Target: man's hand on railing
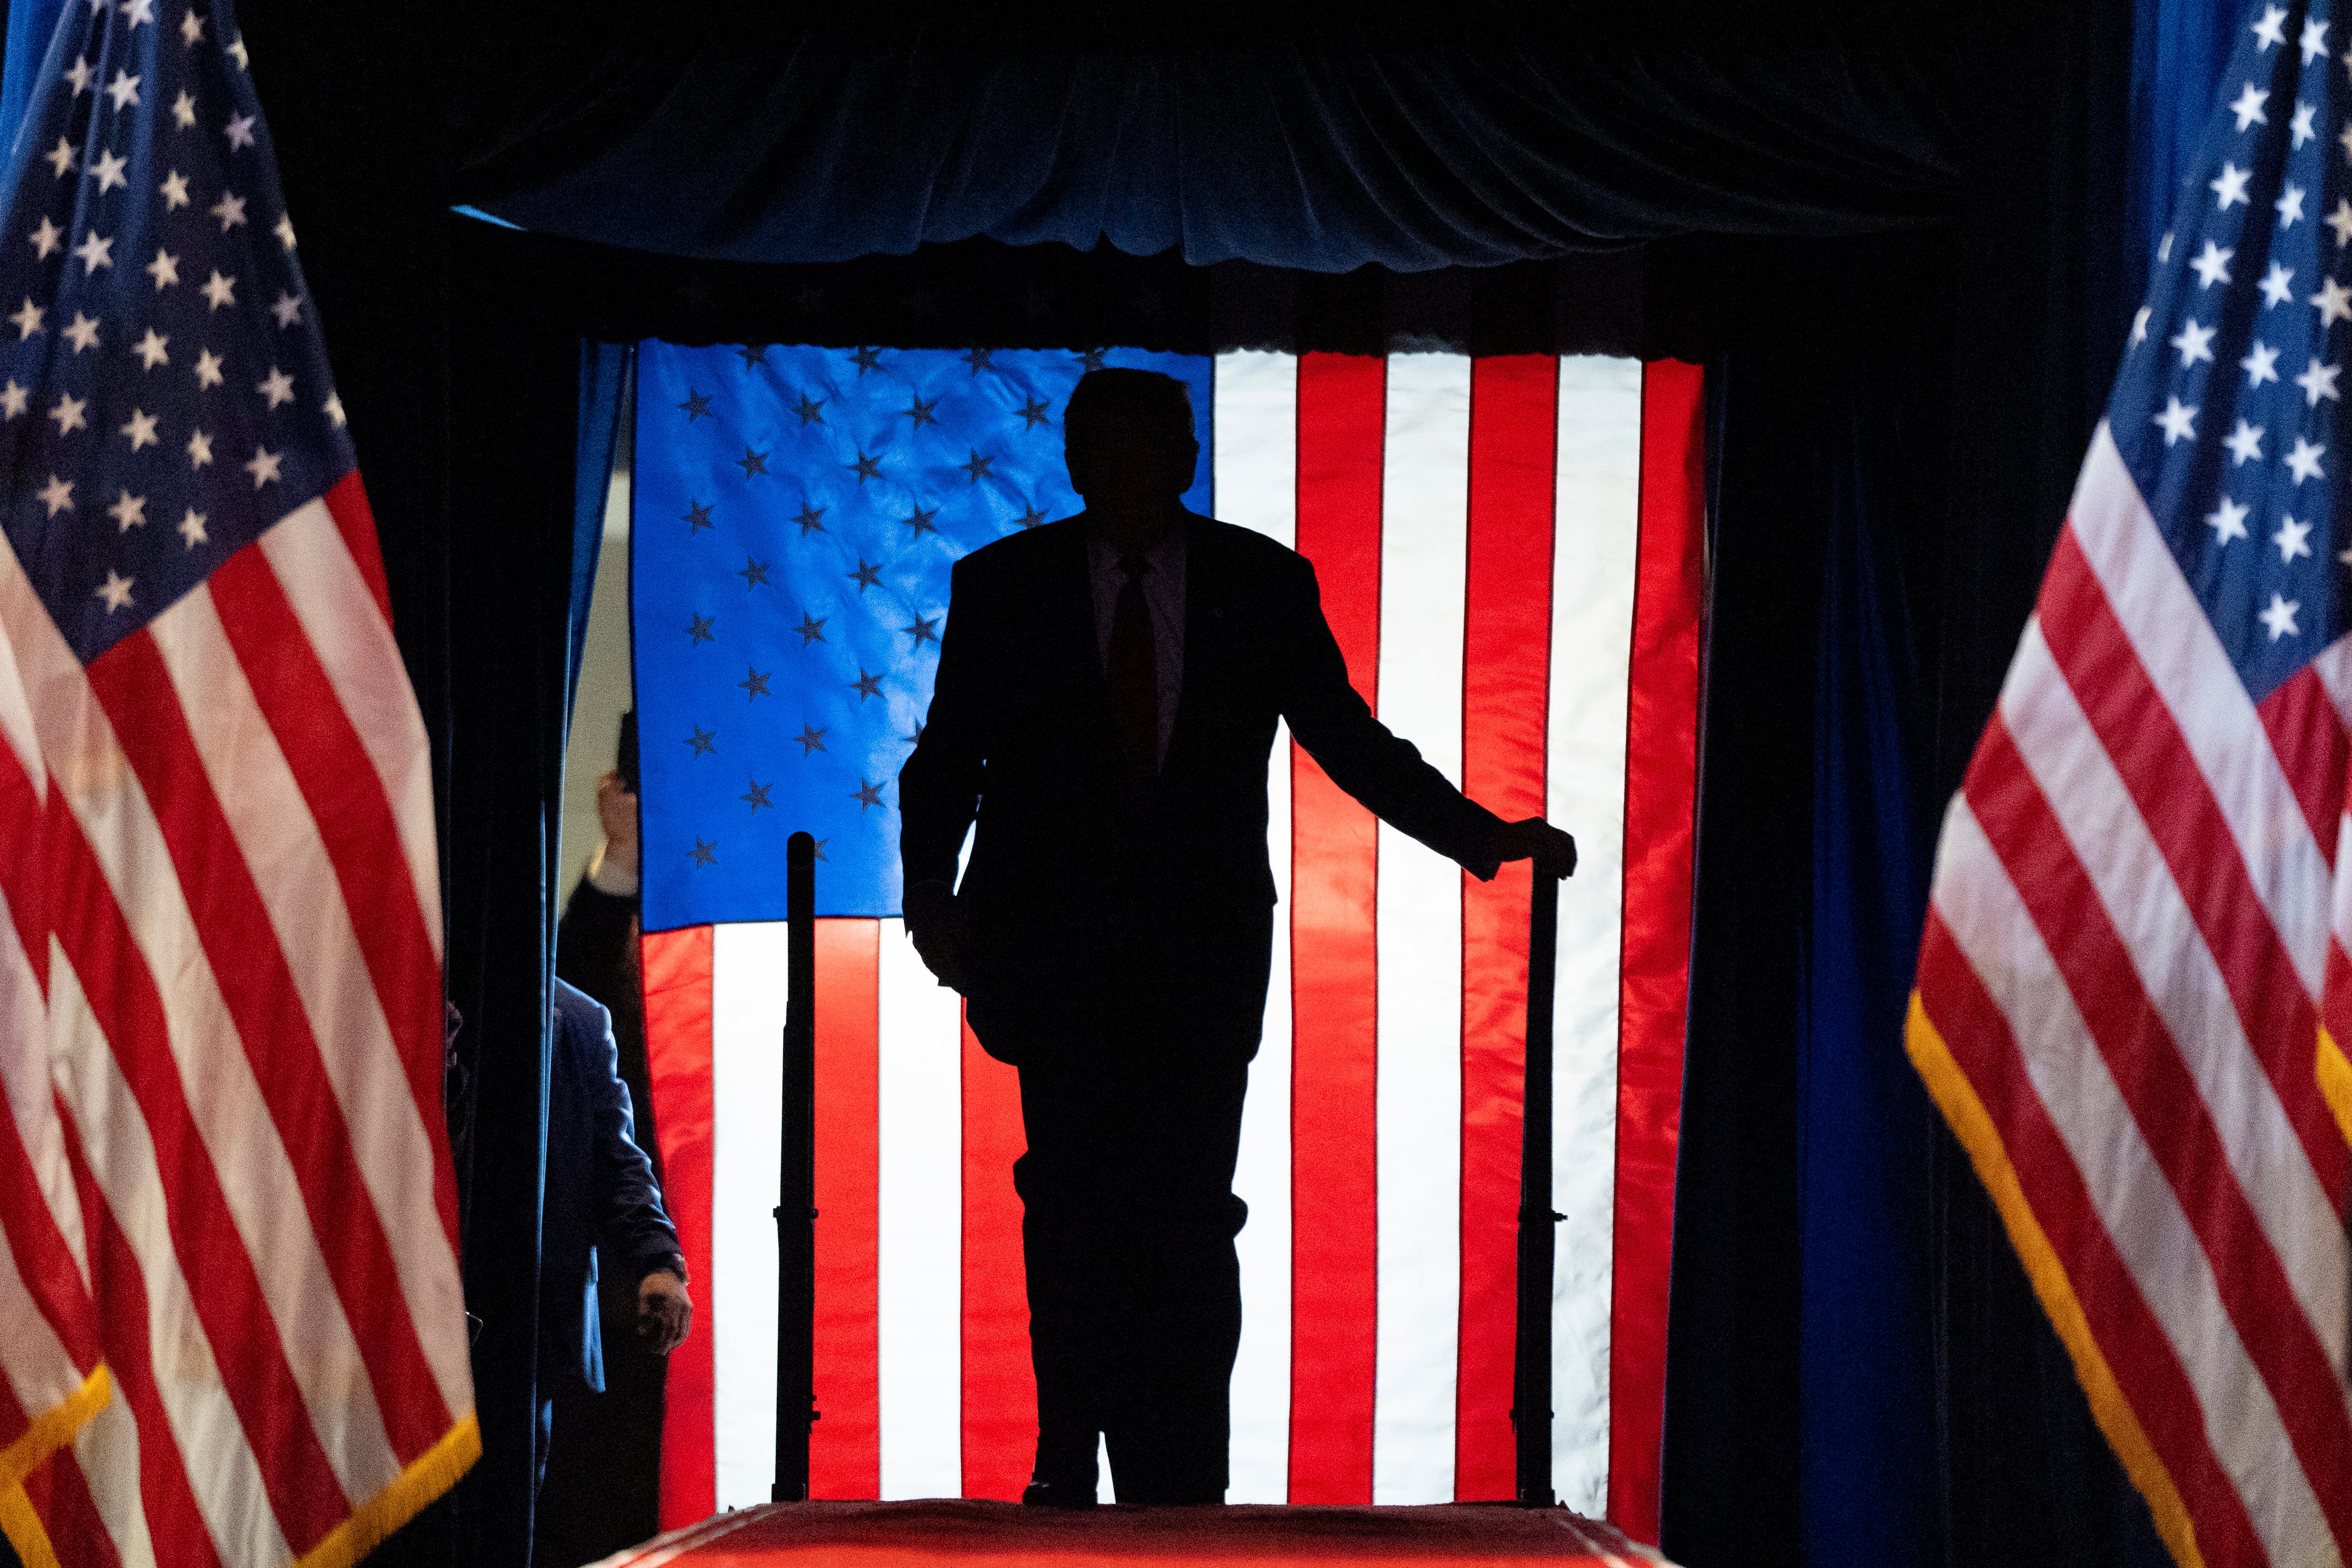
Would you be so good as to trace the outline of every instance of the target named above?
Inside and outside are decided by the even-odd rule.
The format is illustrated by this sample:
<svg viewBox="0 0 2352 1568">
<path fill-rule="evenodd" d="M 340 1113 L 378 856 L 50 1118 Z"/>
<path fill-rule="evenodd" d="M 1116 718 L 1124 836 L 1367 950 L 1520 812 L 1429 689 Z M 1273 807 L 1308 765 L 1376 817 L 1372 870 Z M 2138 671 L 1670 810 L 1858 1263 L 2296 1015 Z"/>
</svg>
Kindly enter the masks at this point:
<svg viewBox="0 0 2352 1568">
<path fill-rule="evenodd" d="M 1577 862 L 1577 849 L 1572 836 L 1538 817 L 1505 824 L 1491 838 L 1488 848 L 1499 862 L 1532 859 L 1537 873 L 1557 879 L 1572 875 Z"/>
<path fill-rule="evenodd" d="M 941 985 L 962 994 L 968 993 L 968 927 L 959 902 L 945 883 L 927 880 L 905 890 L 904 905 L 907 932 L 921 959 Z"/>
</svg>

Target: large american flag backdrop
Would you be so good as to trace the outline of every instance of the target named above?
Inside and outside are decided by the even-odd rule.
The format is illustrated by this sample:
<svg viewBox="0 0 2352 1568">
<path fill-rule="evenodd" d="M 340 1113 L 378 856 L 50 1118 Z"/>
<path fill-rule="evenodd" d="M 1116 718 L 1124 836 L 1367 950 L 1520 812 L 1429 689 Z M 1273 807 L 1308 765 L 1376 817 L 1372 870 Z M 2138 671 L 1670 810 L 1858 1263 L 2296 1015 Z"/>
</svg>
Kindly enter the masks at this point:
<svg viewBox="0 0 2352 1568">
<path fill-rule="evenodd" d="M 9 164 L 0 267 L 0 1527 L 26 1563 L 342 1567 L 447 1488 L 478 1450 L 455 1243 L 454 1177 L 443 1127 L 439 893 L 426 739 L 393 637 L 379 549 L 230 7 L 130 1 L 68 9 Z"/>
<path fill-rule="evenodd" d="M 896 779 L 927 706 L 951 560 L 1005 532 L 1077 510 L 1061 465 L 1061 405 L 1088 362 L 1156 366 L 1192 385 L 1204 453 L 1191 504 L 1308 555 L 1358 690 L 1446 774 L 1507 819 L 1542 811 L 1578 833 L 1583 862 L 1562 894 L 1558 1017 L 1555 1482 L 1569 1502 L 1654 1538 L 1666 1274 L 1688 947 L 1702 550 L 1696 370 L 1597 358 L 849 350 L 640 347 L 632 593 L 645 790 L 646 1018 L 667 1191 L 701 1291 L 698 1334 L 672 1358 L 662 1487 L 666 1524 L 767 1499 L 772 1477 L 780 1038 L 786 988 L 782 843 L 803 824 L 822 840 L 817 950 L 818 1266 L 816 1496 L 1018 1496 L 1033 1456 L 1034 1414 L 1013 1161 L 1023 1146 L 1014 1071 L 984 1056 L 905 940 L 897 913 Z M 1514 1251 L 1528 883 L 1524 863 L 1486 885 L 1373 821 L 1283 738 L 1271 764 L 1272 852 L 1286 915 L 1241 1145 L 1244 1333 L 1234 1382 L 1233 1501 L 1398 1502 L 1510 1497 Z"/>
<path fill-rule="evenodd" d="M 2326 1114 L 2314 1061 L 2351 1037 L 2352 868 L 2342 862 L 2352 668 L 2344 584 L 2352 538 L 2334 530 L 2347 457 L 2340 375 L 2352 303 L 2352 121 L 2344 113 L 2352 54 L 2326 6 L 2265 5 L 2248 17 L 2195 173 L 2186 186 L 2020 649 L 1943 830 L 1909 1031 L 1909 1051 L 1990 1190 L 2105 1429 L 2181 1564 L 2337 1564 L 2352 1546 L 2352 1402 L 2346 1385 L 2347 1149 Z"/>
</svg>

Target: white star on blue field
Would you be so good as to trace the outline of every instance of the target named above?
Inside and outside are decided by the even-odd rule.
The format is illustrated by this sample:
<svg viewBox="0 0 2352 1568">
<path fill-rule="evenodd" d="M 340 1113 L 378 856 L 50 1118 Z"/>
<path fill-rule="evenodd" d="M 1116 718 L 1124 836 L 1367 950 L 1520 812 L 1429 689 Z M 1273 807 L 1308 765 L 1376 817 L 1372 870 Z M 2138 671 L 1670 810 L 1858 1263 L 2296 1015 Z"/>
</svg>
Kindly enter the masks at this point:
<svg viewBox="0 0 2352 1568">
<path fill-rule="evenodd" d="M 1061 410 L 1080 374 L 1097 364 L 1160 370 L 1189 383 L 1203 451 L 1187 507 L 1211 512 L 1211 358 L 1132 350 L 908 350 L 744 345 L 693 349 L 647 341 L 638 347 L 631 571 L 633 633 L 643 784 L 645 927 L 783 918 L 785 840 L 803 829 L 819 840 L 818 913 L 828 915 L 890 915 L 899 913 L 897 779 L 929 706 L 954 559 L 995 538 L 1079 511 L 1063 464 Z"/>
<path fill-rule="evenodd" d="M 2137 316 L 2108 411 L 2111 433 L 2158 526 L 2252 698 L 2260 702 L 2345 632 L 2340 580 L 2352 557 L 2334 534 L 2335 495 L 2343 479 L 2343 346 L 2335 332 L 2351 319 L 2352 122 L 2342 110 L 2352 56 L 2333 35 L 2326 6 L 2267 5 L 2244 34 L 2225 80 L 2223 103 L 2158 256 L 2147 303 Z"/>
</svg>

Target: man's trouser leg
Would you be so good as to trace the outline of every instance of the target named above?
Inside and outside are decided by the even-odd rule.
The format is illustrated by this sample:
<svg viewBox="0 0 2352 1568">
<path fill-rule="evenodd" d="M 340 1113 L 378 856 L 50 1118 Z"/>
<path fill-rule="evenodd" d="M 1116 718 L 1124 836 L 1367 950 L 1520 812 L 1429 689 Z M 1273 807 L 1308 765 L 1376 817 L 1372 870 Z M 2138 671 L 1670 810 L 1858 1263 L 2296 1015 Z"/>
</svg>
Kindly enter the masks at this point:
<svg viewBox="0 0 2352 1568">
<path fill-rule="evenodd" d="M 1083 1493 L 1092 1482 L 1096 1433 L 1107 1435 L 1122 1501 L 1217 1501 L 1225 1489 L 1230 1375 L 1240 1332 L 1238 1267 L 1233 1241 L 1245 1210 L 1231 1190 L 1247 1067 L 1230 1063 L 1024 1066 L 1021 1085 L 1030 1148 L 1014 1168 L 1021 1194 L 1040 1415 L 1039 1478 Z"/>
</svg>

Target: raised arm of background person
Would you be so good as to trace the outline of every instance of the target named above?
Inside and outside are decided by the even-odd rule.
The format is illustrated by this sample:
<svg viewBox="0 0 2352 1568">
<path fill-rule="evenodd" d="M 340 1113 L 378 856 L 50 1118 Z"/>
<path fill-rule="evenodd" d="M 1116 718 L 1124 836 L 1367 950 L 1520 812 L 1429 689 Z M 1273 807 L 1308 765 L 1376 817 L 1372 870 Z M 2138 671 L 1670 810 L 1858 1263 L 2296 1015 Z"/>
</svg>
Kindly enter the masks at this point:
<svg viewBox="0 0 2352 1568">
<path fill-rule="evenodd" d="M 1318 581 L 1311 562 L 1293 556 L 1282 601 L 1282 712 L 1297 741 L 1337 784 L 1377 816 L 1484 880 L 1492 880 L 1500 861 L 1494 841 L 1507 829 L 1502 820 L 1467 798 L 1423 758 L 1415 747 L 1379 721 L 1349 683 L 1344 658 L 1321 609 Z"/>
<path fill-rule="evenodd" d="M 608 770 L 597 782 L 597 807 L 604 836 L 566 903 L 559 925 L 555 973 L 614 1011 L 637 1004 L 628 993 L 638 982 L 627 946 L 634 936 L 640 887 L 637 796 L 626 788 L 617 770 Z"/>
<path fill-rule="evenodd" d="M 991 611 L 982 574 L 968 557 L 952 569 L 948 622 L 942 632 L 932 700 L 918 744 L 898 776 L 903 878 L 907 889 L 930 881 L 953 888 L 960 849 L 977 810 L 984 775 L 991 685 Z"/>
<path fill-rule="evenodd" d="M 625 980 L 633 980 L 626 952 L 638 904 L 635 895 L 617 895 L 597 886 L 592 878 L 584 874 L 568 899 L 559 923 L 556 953 L 556 975 L 610 1008 L 619 1005 L 619 989 Z"/>
</svg>

